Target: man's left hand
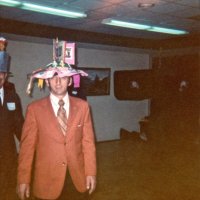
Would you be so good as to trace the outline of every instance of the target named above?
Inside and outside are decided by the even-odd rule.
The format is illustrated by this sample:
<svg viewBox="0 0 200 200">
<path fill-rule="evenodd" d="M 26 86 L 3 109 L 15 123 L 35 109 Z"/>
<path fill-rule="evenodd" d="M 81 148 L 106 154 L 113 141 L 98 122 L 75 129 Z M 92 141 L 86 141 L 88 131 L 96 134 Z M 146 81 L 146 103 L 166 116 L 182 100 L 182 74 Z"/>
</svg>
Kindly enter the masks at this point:
<svg viewBox="0 0 200 200">
<path fill-rule="evenodd" d="M 89 194 L 92 194 L 94 191 L 96 187 L 96 176 L 87 176 L 86 178 L 86 182 L 87 190 L 89 190 Z"/>
</svg>

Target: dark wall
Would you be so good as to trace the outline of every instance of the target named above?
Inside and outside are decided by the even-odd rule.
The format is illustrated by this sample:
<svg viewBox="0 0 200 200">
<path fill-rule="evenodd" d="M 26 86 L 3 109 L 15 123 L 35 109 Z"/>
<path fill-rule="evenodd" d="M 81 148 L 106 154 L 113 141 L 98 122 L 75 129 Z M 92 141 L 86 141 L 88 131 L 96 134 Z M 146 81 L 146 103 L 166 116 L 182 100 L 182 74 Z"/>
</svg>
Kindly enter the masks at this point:
<svg viewBox="0 0 200 200">
<path fill-rule="evenodd" d="M 197 55 L 172 56 L 168 57 L 158 58 L 154 58 L 152 67 L 156 78 L 154 81 L 156 88 L 154 96 L 151 101 L 151 114 L 155 119 L 160 120 L 162 124 L 166 125 L 166 127 L 171 127 L 173 128 L 179 125 L 183 127 L 189 129 L 198 126 L 198 123 L 200 108 L 200 61 L 198 53 Z"/>
<path fill-rule="evenodd" d="M 152 98 L 153 90 L 153 80 L 154 82 L 153 75 L 153 71 L 151 70 L 123 70 L 119 71 L 115 71 L 114 74 L 114 91 L 115 97 L 119 100 L 142 100 Z"/>
<path fill-rule="evenodd" d="M 147 117 L 151 120 L 151 124 L 163 131 L 178 130 L 179 132 L 182 130 L 188 130 L 190 133 L 193 130 L 197 131 L 199 127 L 200 107 L 200 59 L 198 54 L 196 55 L 173 56 L 158 58 L 153 58 L 151 70 L 123 70 L 114 72 L 114 91 L 115 97 L 119 100 L 126 100 L 139 101 L 145 99 L 150 99 L 150 116 Z"/>
</svg>

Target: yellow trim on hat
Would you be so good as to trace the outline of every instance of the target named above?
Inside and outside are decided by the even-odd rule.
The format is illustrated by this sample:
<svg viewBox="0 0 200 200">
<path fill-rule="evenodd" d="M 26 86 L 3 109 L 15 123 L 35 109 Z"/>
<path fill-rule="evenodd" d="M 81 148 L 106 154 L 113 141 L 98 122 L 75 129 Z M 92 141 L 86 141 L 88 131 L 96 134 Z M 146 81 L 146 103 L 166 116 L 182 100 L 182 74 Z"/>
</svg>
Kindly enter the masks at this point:
<svg viewBox="0 0 200 200">
<path fill-rule="evenodd" d="M 44 80 L 42 79 L 38 79 L 38 88 L 42 89 L 44 84 Z"/>
</svg>

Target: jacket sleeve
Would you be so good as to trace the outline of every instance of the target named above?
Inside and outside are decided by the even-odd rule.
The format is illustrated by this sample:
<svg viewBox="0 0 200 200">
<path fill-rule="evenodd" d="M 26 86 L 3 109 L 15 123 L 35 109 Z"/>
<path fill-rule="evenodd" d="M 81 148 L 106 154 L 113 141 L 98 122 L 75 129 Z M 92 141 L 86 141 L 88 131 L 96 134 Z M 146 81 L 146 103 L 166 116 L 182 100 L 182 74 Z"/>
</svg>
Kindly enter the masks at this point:
<svg viewBox="0 0 200 200">
<path fill-rule="evenodd" d="M 35 152 L 36 143 L 37 139 L 37 131 L 38 131 L 36 118 L 35 115 L 34 110 L 30 105 L 27 110 L 27 111 L 24 124 L 23 127 L 21 139 L 20 143 L 20 147 L 18 165 L 18 174 L 17 176 L 18 180 L 18 184 L 26 183 L 30 183 L 31 181 L 31 175 L 33 160 Z"/>
<path fill-rule="evenodd" d="M 82 141 L 84 157 L 85 168 L 85 172 L 86 176 L 96 176 L 96 154 L 95 141 L 93 127 L 90 112 L 89 106 L 87 103 L 86 110 L 84 119 L 83 134 L 83 141 Z"/>
</svg>

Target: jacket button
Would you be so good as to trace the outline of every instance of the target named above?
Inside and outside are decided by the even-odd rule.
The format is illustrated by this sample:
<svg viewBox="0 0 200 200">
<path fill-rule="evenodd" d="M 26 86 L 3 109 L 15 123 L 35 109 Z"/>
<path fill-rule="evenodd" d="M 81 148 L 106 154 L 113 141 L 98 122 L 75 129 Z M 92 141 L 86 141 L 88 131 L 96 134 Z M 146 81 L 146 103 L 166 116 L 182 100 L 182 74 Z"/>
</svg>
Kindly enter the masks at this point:
<svg viewBox="0 0 200 200">
<path fill-rule="evenodd" d="M 67 164 L 64 162 L 63 161 L 62 166 L 65 166 Z"/>
</svg>

